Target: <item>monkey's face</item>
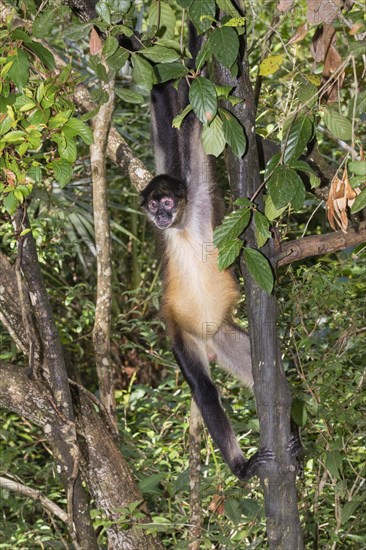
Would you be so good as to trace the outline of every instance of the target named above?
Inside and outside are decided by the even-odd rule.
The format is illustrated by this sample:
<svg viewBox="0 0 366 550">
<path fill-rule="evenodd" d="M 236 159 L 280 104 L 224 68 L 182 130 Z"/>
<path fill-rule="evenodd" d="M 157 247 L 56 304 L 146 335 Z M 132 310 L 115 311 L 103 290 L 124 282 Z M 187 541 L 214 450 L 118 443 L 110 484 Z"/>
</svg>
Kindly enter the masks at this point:
<svg viewBox="0 0 366 550">
<path fill-rule="evenodd" d="M 147 206 L 149 213 L 150 217 L 158 228 L 163 229 L 170 227 L 174 223 L 177 213 L 177 206 L 174 197 L 170 196 L 164 196 L 159 199 L 152 198 L 148 201 Z"/>
<path fill-rule="evenodd" d="M 166 229 L 174 225 L 176 226 L 182 219 L 186 201 L 186 192 L 184 183 L 167 176 L 158 176 L 152 180 L 146 189 L 142 193 L 142 206 L 148 217 L 158 229 Z"/>
</svg>

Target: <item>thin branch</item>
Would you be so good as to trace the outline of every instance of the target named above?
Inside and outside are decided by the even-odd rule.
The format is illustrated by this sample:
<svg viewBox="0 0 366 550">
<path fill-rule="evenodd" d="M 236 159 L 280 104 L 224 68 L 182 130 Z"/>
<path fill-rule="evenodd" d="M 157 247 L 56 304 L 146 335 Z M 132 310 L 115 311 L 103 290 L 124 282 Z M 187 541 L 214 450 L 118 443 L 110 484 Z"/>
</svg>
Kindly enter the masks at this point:
<svg viewBox="0 0 366 550">
<path fill-rule="evenodd" d="M 103 85 L 104 90 L 108 95 L 108 101 L 101 106 L 97 114 L 93 119 L 93 129 L 94 142 L 90 147 L 90 154 L 93 189 L 93 209 L 96 249 L 97 273 L 97 290 L 93 336 L 94 351 L 100 391 L 100 398 L 110 417 L 111 421 L 117 432 L 118 430 L 114 392 L 113 370 L 111 365 L 110 346 L 111 320 L 112 288 L 112 266 L 111 253 L 112 255 L 108 204 L 107 199 L 106 152 L 109 132 L 112 120 L 114 105 L 114 79 Z"/>
<path fill-rule="evenodd" d="M 68 516 L 66 512 L 51 500 L 44 496 L 41 492 L 16 481 L 0 476 L 0 487 L 1 487 L 7 490 L 12 491 L 37 501 L 41 504 L 43 508 L 50 512 L 66 524 L 67 524 L 68 520 Z"/>
<path fill-rule="evenodd" d="M 290 263 L 310 257 L 328 254 L 343 250 L 349 247 L 358 245 L 366 242 L 366 222 L 361 222 L 357 228 L 351 228 L 345 234 L 341 231 L 320 235 L 314 235 L 282 244 L 279 252 L 275 260 L 279 268 Z"/>
<path fill-rule="evenodd" d="M 199 550 L 201 542 L 202 530 L 202 507 L 200 499 L 200 466 L 201 462 L 200 457 L 201 445 L 202 423 L 201 416 L 193 397 L 191 403 L 189 429 L 189 461 L 190 483 L 190 533 L 189 550 Z"/>
</svg>

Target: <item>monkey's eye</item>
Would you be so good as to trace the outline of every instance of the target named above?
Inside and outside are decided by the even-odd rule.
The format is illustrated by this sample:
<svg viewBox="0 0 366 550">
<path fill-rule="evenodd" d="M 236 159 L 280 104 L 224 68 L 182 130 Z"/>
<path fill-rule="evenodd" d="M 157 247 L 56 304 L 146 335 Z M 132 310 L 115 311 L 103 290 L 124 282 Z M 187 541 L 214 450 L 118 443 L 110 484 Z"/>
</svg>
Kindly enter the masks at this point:
<svg viewBox="0 0 366 550">
<path fill-rule="evenodd" d="M 168 197 L 167 197 L 163 199 L 162 198 L 162 203 L 164 207 L 164 208 L 168 209 L 172 209 L 174 206 L 174 200 L 172 198 Z"/>
<path fill-rule="evenodd" d="M 157 211 L 158 207 L 158 202 L 154 200 L 150 200 L 148 204 L 148 206 L 149 210 L 153 212 Z"/>
</svg>

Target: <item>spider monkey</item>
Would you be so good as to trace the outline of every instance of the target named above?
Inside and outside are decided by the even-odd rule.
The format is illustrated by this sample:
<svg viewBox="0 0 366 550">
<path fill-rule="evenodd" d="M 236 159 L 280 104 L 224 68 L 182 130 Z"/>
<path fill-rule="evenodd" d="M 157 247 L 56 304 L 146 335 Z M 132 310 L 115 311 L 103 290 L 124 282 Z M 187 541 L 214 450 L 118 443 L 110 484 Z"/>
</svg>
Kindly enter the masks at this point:
<svg viewBox="0 0 366 550">
<path fill-rule="evenodd" d="M 201 137 L 201 124 L 192 112 L 186 117 L 180 130 L 172 129 L 172 119 L 185 107 L 187 100 L 187 84 L 182 81 L 177 91 L 170 83 L 155 86 L 152 92 L 152 131 L 156 164 L 158 174 L 141 193 L 141 206 L 157 230 L 162 253 L 164 291 L 162 302 L 162 315 L 165 320 L 168 333 L 172 339 L 174 356 L 186 380 L 211 436 L 234 474 L 242 481 L 252 477 L 259 466 L 274 458 L 273 453 L 266 449 L 256 452 L 249 460 L 244 457 L 229 421 L 221 404 L 218 392 L 210 377 L 209 360 L 215 358 L 218 365 L 236 376 L 242 383 L 251 388 L 253 384 L 249 337 L 232 321 L 232 313 L 238 299 L 238 286 L 230 270 L 219 271 L 217 264 L 218 251 L 213 245 L 213 229 L 222 219 L 222 203 L 218 197 L 215 183 L 213 161 L 204 152 Z"/>
</svg>

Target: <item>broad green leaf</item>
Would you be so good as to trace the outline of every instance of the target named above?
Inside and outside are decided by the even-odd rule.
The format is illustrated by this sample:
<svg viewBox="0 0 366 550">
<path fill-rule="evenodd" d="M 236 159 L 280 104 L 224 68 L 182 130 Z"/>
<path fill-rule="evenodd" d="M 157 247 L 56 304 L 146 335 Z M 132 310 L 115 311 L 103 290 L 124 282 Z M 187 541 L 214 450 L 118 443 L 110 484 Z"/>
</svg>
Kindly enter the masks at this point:
<svg viewBox="0 0 366 550">
<path fill-rule="evenodd" d="M 10 192 L 4 197 L 3 202 L 4 206 L 7 212 L 11 215 L 14 213 L 18 205 L 18 202 L 14 194 L 14 192 Z"/>
<path fill-rule="evenodd" d="M 77 149 L 74 140 L 70 139 L 65 139 L 65 141 L 64 142 L 61 138 L 57 143 L 58 143 L 58 151 L 61 158 L 71 163 L 75 162 L 77 158 Z M 56 141 L 54 136 L 53 139 Z"/>
<path fill-rule="evenodd" d="M 272 74 L 276 72 L 281 66 L 283 61 L 283 56 L 281 53 L 280 55 L 276 55 L 270 56 L 263 60 L 261 64 L 260 65 L 260 69 L 259 74 L 263 76 L 267 76 Z"/>
<path fill-rule="evenodd" d="M 223 26 L 234 27 L 241 27 L 245 25 L 245 17 L 234 17 L 225 22 Z"/>
<path fill-rule="evenodd" d="M 299 187 L 303 188 L 303 184 L 301 179 L 294 169 L 287 166 L 280 165 L 275 168 L 267 183 L 267 187 L 275 207 L 279 209 L 288 205 L 299 191 Z"/>
<path fill-rule="evenodd" d="M 11 117 L 3 115 L 0 115 L 0 136 L 7 133 L 12 127 L 14 124 L 15 126 L 15 122 Z"/>
<path fill-rule="evenodd" d="M 341 479 L 340 472 L 342 469 L 342 463 L 343 459 L 342 455 L 339 451 L 335 450 L 337 451 L 330 451 L 326 452 L 325 466 L 329 471 L 331 475 L 337 479 Z"/>
<path fill-rule="evenodd" d="M 255 231 L 255 235 L 257 243 L 258 248 L 261 248 L 267 241 L 271 236 L 269 229 L 269 221 L 266 216 L 256 210 L 254 213 Z"/>
<path fill-rule="evenodd" d="M 225 139 L 228 144 L 231 148 L 233 152 L 238 158 L 242 157 L 246 149 L 246 137 L 244 133 L 244 129 L 233 115 L 224 109 L 220 109 L 220 115 L 223 121 L 223 128 Z"/>
<path fill-rule="evenodd" d="M 126 102 L 136 104 L 140 104 L 147 100 L 140 94 L 132 90 L 124 88 L 115 88 L 115 91 L 116 95 Z"/>
<path fill-rule="evenodd" d="M 221 120 L 217 115 L 210 124 L 203 127 L 202 134 L 202 138 L 204 149 L 207 154 L 211 154 L 217 157 L 222 153 L 225 147 L 226 143 L 223 131 L 223 125 Z"/>
<path fill-rule="evenodd" d="M 366 175 L 366 161 L 350 161 L 348 164 L 348 169 L 356 175 L 362 176 Z"/>
<path fill-rule="evenodd" d="M 45 66 L 51 70 L 55 68 L 55 60 L 53 55 L 51 51 L 38 42 L 34 41 L 29 42 L 26 46 L 31 49 L 37 56 Z"/>
<path fill-rule="evenodd" d="M 218 6 L 223 12 L 231 17 L 233 17 L 240 18 L 240 14 L 237 10 L 233 4 L 234 3 L 230 0 L 217 0 L 216 2 Z"/>
<path fill-rule="evenodd" d="M 29 44 L 27 43 L 31 42 L 31 37 L 23 30 L 19 28 L 16 28 L 11 34 L 11 38 L 14 40 L 21 40 L 26 43 Z"/>
<path fill-rule="evenodd" d="M 194 0 L 191 5 L 189 9 L 189 14 L 192 21 L 197 30 L 198 34 L 201 34 L 209 29 L 215 16 L 216 10 L 215 0 Z"/>
<path fill-rule="evenodd" d="M 333 135 L 337 138 L 348 141 L 352 139 L 352 126 L 351 121 L 336 111 L 331 109 L 326 109 L 324 112 L 324 124 Z"/>
<path fill-rule="evenodd" d="M 238 524 L 240 521 L 242 514 L 239 501 L 237 499 L 229 498 L 225 500 L 224 506 L 225 512 L 227 516 L 233 523 Z"/>
<path fill-rule="evenodd" d="M 80 136 L 83 141 L 86 145 L 91 145 L 93 142 L 93 134 L 91 128 L 86 124 L 82 121 L 76 118 L 70 118 L 63 127 L 68 129 L 72 130 L 72 135 L 76 135 Z"/>
<path fill-rule="evenodd" d="M 306 191 L 305 187 L 303 183 L 300 178 L 300 180 L 298 184 L 297 189 L 291 201 L 291 207 L 294 211 L 298 211 L 302 208 L 303 208 L 306 195 Z"/>
<path fill-rule="evenodd" d="M 284 154 L 284 162 L 287 163 L 298 158 L 303 152 L 308 143 L 312 137 L 313 133 L 313 125 L 310 119 L 304 115 L 296 119 L 291 126 L 285 140 L 286 148 Z"/>
<path fill-rule="evenodd" d="M 152 47 L 146 48 L 140 51 L 143 56 L 156 63 L 160 62 L 164 63 L 168 63 L 176 61 L 180 57 L 179 52 L 173 49 L 157 45 Z"/>
<path fill-rule="evenodd" d="M 218 267 L 220 271 L 224 270 L 231 265 L 236 259 L 238 257 L 243 244 L 240 239 L 232 239 L 225 242 L 225 245 L 220 248 L 218 256 Z"/>
<path fill-rule="evenodd" d="M 132 77 L 135 84 L 138 92 L 142 93 L 149 93 L 154 83 L 154 74 L 153 69 L 150 63 L 142 58 L 142 57 L 135 54 L 132 58 L 132 64 L 133 68 Z"/>
<path fill-rule="evenodd" d="M 16 130 L 9 132 L 2 136 L 1 141 L 9 143 L 14 143 L 23 141 L 26 135 L 26 132 L 19 130 Z"/>
<path fill-rule="evenodd" d="M 353 214 L 361 210 L 366 207 L 366 188 L 361 191 L 361 192 L 356 198 L 351 208 L 351 211 Z"/>
<path fill-rule="evenodd" d="M 274 284 L 274 280 L 272 270 L 270 264 L 268 260 L 262 253 L 255 249 L 251 248 L 245 247 L 243 252 L 245 261 L 248 269 L 251 275 L 257 284 L 267 293 L 271 293 Z"/>
<path fill-rule="evenodd" d="M 248 225 L 250 221 L 251 215 L 251 210 L 248 206 L 237 210 L 235 210 L 225 217 L 221 225 L 217 226 L 214 231 L 214 245 L 218 248 L 222 249 L 220 248 L 228 241 L 240 236 Z"/>
<path fill-rule="evenodd" d="M 209 122 L 215 117 L 217 110 L 217 100 L 216 91 L 213 83 L 205 77 L 198 77 L 193 80 L 189 92 L 189 99 L 194 111 L 203 124 Z"/>
<path fill-rule="evenodd" d="M 113 54 L 108 57 L 107 57 L 106 61 L 109 67 L 115 71 L 119 71 L 125 64 L 130 54 L 129 54 L 128 50 L 125 49 L 121 47 L 118 47 L 118 48 Z"/>
<path fill-rule="evenodd" d="M 160 63 L 154 66 L 154 70 L 158 80 L 160 83 L 180 78 L 188 74 L 188 69 L 180 63 L 176 62 L 177 63 Z"/>
<path fill-rule="evenodd" d="M 304 401 L 296 398 L 292 401 L 291 411 L 291 415 L 296 424 L 301 427 L 305 426 L 307 418 L 307 413 Z"/>
<path fill-rule="evenodd" d="M 308 174 L 314 174 L 314 170 L 311 168 L 307 162 L 300 160 L 294 160 L 289 163 L 289 166 L 294 169 Z"/>
<path fill-rule="evenodd" d="M 173 10 L 170 5 L 165 2 L 155 0 L 151 4 L 149 11 L 149 23 L 150 27 L 157 27 L 159 24 L 159 28 L 157 34 L 159 38 L 173 39 L 175 32 L 176 19 L 175 14 Z"/>
<path fill-rule="evenodd" d="M 266 180 L 271 174 L 275 168 L 279 165 L 281 158 L 281 153 L 277 153 L 271 157 L 268 161 L 266 166 L 264 176 Z"/>
<path fill-rule="evenodd" d="M 67 122 L 71 115 L 71 111 L 69 108 L 68 110 L 62 111 L 58 113 L 53 117 L 52 116 L 49 120 L 48 125 L 50 129 L 55 129 L 59 128 L 65 124 Z"/>
<path fill-rule="evenodd" d="M 193 0 L 177 0 L 177 2 L 182 8 L 187 9 L 188 9 L 191 4 L 192 4 Z"/>
<path fill-rule="evenodd" d="M 95 8 L 98 15 L 107 25 L 111 25 L 111 15 L 109 7 L 106 1 L 104 0 L 99 0 L 96 5 Z"/>
<path fill-rule="evenodd" d="M 342 507 L 341 514 L 341 521 L 342 525 L 344 525 L 355 512 L 356 510 L 359 506 L 364 500 L 366 496 L 365 494 L 360 494 L 362 495 L 357 495 L 353 497 L 350 501 L 346 502 Z M 363 537 L 362 540 L 364 540 Z"/>
<path fill-rule="evenodd" d="M 64 159 L 58 159 L 49 164 L 51 168 L 52 168 L 54 172 L 55 178 L 62 188 L 69 183 L 72 177 L 73 171 L 72 164 Z"/>
<path fill-rule="evenodd" d="M 24 86 L 27 84 L 29 77 L 29 71 L 30 63 L 27 55 L 22 49 L 18 48 L 15 53 L 15 55 L 8 59 L 13 62 L 13 64 L 8 72 L 8 78 L 14 82 L 20 92 L 22 91 Z"/>
<path fill-rule="evenodd" d="M 365 182 L 365 176 L 353 176 L 349 178 L 349 181 L 351 185 L 354 189 L 364 184 Z"/>
<path fill-rule="evenodd" d="M 206 41 L 202 46 L 196 57 L 196 70 L 199 71 L 203 66 L 211 54 L 210 48 L 209 45 L 209 41 Z"/>
<path fill-rule="evenodd" d="M 103 55 L 107 58 L 111 56 L 116 52 L 119 47 L 119 43 L 117 38 L 113 35 L 109 35 L 106 39 L 103 46 Z"/>
<path fill-rule="evenodd" d="M 297 96 L 299 100 L 302 104 L 306 104 L 310 106 L 317 101 L 318 88 L 312 83 L 308 81 L 301 83 L 297 91 Z"/>
<path fill-rule="evenodd" d="M 209 45 L 212 53 L 221 64 L 228 68 L 230 68 L 236 60 L 239 52 L 239 41 L 237 33 L 233 28 L 227 27 L 217 27 L 212 33 L 209 38 Z"/>
<path fill-rule="evenodd" d="M 35 38 L 43 38 L 50 34 L 51 29 L 55 25 L 55 21 L 57 21 L 57 16 L 58 8 L 51 7 L 43 11 L 35 17 L 32 27 L 32 33 Z"/>
</svg>

